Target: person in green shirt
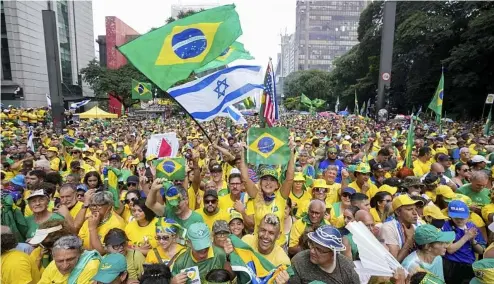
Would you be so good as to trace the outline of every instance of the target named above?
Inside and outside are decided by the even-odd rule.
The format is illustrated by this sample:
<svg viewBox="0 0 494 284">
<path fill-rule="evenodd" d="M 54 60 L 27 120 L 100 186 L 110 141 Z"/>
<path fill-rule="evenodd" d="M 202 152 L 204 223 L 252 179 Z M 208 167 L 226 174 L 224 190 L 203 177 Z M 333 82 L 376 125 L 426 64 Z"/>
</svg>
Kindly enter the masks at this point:
<svg viewBox="0 0 494 284">
<path fill-rule="evenodd" d="M 231 266 L 223 249 L 217 247 L 212 244 L 209 227 L 203 223 L 195 223 L 190 226 L 187 232 L 188 244 L 188 249 L 176 259 L 173 265 L 172 272 L 173 278 L 171 283 L 178 283 L 182 284 L 195 282 L 194 280 L 200 279 L 200 283 L 205 283 L 205 279 L 208 272 L 214 269 L 224 269 L 233 275 Z"/>
<path fill-rule="evenodd" d="M 34 237 L 36 231 L 41 223 L 51 220 L 64 220 L 63 216 L 57 213 L 50 212 L 48 209 L 48 205 L 50 202 L 50 198 L 48 193 L 43 189 L 39 189 L 34 191 L 28 196 L 27 201 L 29 207 L 33 213 L 31 216 L 26 217 L 26 221 L 28 228 L 26 235 L 26 240 Z"/>
<path fill-rule="evenodd" d="M 181 226 L 187 229 L 194 223 L 203 223 L 204 221 L 201 215 L 193 211 L 189 208 L 187 191 L 181 186 L 177 185 L 173 185 L 166 189 L 165 196 L 166 204 L 162 204 L 158 202 L 158 196 L 165 180 L 159 178 L 154 180 L 153 184 L 151 186 L 150 191 L 146 199 L 146 206 L 152 210 L 156 215 L 172 219 Z"/>
<path fill-rule="evenodd" d="M 472 171 L 470 178 L 470 183 L 462 186 L 457 190 L 457 192 L 465 195 L 471 198 L 474 205 L 481 207 L 490 203 L 491 202 L 490 193 L 490 189 L 486 187 L 488 183 L 489 179 L 487 175 L 482 171 Z M 481 213 L 475 212 L 479 215 Z"/>
</svg>

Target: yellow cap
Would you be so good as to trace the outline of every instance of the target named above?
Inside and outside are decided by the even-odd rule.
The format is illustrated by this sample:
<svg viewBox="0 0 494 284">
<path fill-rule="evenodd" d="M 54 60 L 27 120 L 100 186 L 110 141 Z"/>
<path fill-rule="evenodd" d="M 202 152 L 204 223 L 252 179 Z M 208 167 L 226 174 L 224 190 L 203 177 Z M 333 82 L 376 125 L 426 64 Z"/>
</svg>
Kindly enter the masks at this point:
<svg viewBox="0 0 494 284">
<path fill-rule="evenodd" d="M 239 219 L 243 221 L 243 219 L 242 214 L 236 211 L 237 210 L 233 210 L 230 212 L 229 221 L 230 222 L 235 219 Z"/>
<path fill-rule="evenodd" d="M 50 147 L 46 150 L 48 151 L 55 152 L 58 154 L 59 152 L 58 148 L 54 147 Z"/>
<path fill-rule="evenodd" d="M 451 200 L 458 200 L 462 201 L 468 206 L 472 205 L 472 199 L 468 196 L 462 194 L 456 193 L 454 198 Z"/>
<path fill-rule="evenodd" d="M 368 164 L 369 163 L 361 163 L 359 164 L 358 164 L 355 170 L 355 172 L 364 173 L 364 174 L 369 173 L 370 173 L 370 168 Z"/>
<path fill-rule="evenodd" d="M 300 181 L 305 182 L 305 178 L 303 174 L 304 173 L 298 172 L 296 174 L 295 172 L 294 180 L 295 182 Z"/>
<path fill-rule="evenodd" d="M 436 195 L 442 195 L 444 199 L 449 200 L 451 200 L 456 197 L 456 195 L 450 187 L 446 185 L 439 185 L 436 189 Z"/>
<path fill-rule="evenodd" d="M 443 220 L 448 219 L 448 216 L 444 215 L 441 211 L 440 208 L 435 205 L 428 205 L 423 208 L 423 215 L 425 216 L 429 216 L 435 219 L 439 219 Z"/>
<path fill-rule="evenodd" d="M 329 187 L 324 179 L 315 179 L 313 183 L 313 188 L 324 188 L 328 189 Z"/>
<path fill-rule="evenodd" d="M 345 140 L 342 142 L 342 145 L 350 145 L 351 143 L 349 141 Z"/>
<path fill-rule="evenodd" d="M 423 201 L 417 200 L 412 200 L 410 196 L 407 194 L 402 194 L 404 195 L 400 195 L 394 198 L 392 202 L 392 207 L 393 211 L 394 211 L 403 206 L 409 205 L 413 205 Z"/>
<path fill-rule="evenodd" d="M 149 161 L 150 160 L 157 159 L 157 156 L 155 154 L 151 154 L 149 155 L 145 158 Z"/>
<path fill-rule="evenodd" d="M 137 158 L 133 160 L 132 159 L 131 165 L 135 165 L 139 164 L 140 160 Z"/>
<path fill-rule="evenodd" d="M 385 191 L 391 194 L 392 195 L 393 195 L 397 192 L 398 188 L 397 187 L 393 187 L 389 185 L 385 184 L 381 186 L 378 191 Z"/>
</svg>

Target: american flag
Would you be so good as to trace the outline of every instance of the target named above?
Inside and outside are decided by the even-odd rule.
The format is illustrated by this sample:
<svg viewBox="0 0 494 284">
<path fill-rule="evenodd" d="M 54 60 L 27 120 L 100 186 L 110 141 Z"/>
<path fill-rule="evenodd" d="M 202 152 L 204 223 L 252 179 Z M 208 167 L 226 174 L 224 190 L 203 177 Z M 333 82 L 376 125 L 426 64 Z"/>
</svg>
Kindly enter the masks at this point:
<svg viewBox="0 0 494 284">
<path fill-rule="evenodd" d="M 265 120 L 269 127 L 273 126 L 275 122 L 279 118 L 278 103 L 276 97 L 276 90 L 274 72 L 271 60 L 270 60 L 266 71 L 264 83 L 265 88 L 262 95 L 262 99 L 264 110 L 262 114 Z"/>
</svg>

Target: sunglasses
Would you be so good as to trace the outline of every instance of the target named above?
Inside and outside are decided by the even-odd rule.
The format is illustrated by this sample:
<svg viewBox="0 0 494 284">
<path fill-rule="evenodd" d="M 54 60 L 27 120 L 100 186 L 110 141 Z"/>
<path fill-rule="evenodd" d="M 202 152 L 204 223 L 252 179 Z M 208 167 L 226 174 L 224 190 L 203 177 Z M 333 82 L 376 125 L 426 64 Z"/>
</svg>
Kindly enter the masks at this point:
<svg viewBox="0 0 494 284">
<path fill-rule="evenodd" d="M 342 197 L 351 197 L 352 194 L 348 193 L 344 193 L 343 192 Z"/>
<path fill-rule="evenodd" d="M 119 250 L 125 248 L 125 243 L 121 243 L 123 244 L 113 245 L 111 245 L 112 249 L 115 250 Z"/>
<path fill-rule="evenodd" d="M 81 154 L 81 152 L 77 151 L 72 151 L 71 154 Z"/>
<path fill-rule="evenodd" d="M 325 188 L 313 188 L 313 191 L 319 193 L 327 193 L 327 189 Z"/>
<path fill-rule="evenodd" d="M 160 240 L 167 241 L 170 239 L 170 236 L 157 236 L 154 238 L 158 241 L 162 241 Z"/>
<path fill-rule="evenodd" d="M 85 194 L 84 193 L 81 193 L 77 194 L 77 197 L 84 197 Z"/>
<path fill-rule="evenodd" d="M 137 183 L 131 182 L 127 183 L 127 185 L 128 187 L 133 186 L 137 186 Z"/>
<path fill-rule="evenodd" d="M 462 172 L 471 172 L 471 169 L 462 169 Z"/>
<path fill-rule="evenodd" d="M 328 154 L 332 155 L 336 155 L 338 153 L 336 152 L 328 152 Z"/>
<path fill-rule="evenodd" d="M 216 204 L 217 202 L 217 200 L 204 200 L 204 203 L 207 204 Z"/>
<path fill-rule="evenodd" d="M 124 203 L 126 204 L 130 204 L 131 202 L 135 203 L 138 199 L 136 198 L 132 198 L 130 199 L 125 199 Z"/>
</svg>

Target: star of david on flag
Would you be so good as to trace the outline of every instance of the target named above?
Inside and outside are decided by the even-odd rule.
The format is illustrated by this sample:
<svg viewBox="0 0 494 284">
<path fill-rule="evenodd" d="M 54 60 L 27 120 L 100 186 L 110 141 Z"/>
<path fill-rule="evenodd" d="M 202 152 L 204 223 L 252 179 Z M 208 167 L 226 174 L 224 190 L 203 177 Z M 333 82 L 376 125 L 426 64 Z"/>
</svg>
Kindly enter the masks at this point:
<svg viewBox="0 0 494 284">
<path fill-rule="evenodd" d="M 247 144 L 248 148 L 247 155 L 247 162 L 252 163 L 257 165 L 261 164 L 272 165 L 280 165 L 288 163 L 290 155 L 290 149 L 288 145 L 289 135 L 288 129 L 281 127 L 273 127 L 271 128 L 249 128 L 247 135 Z"/>
<path fill-rule="evenodd" d="M 156 174 L 157 178 L 165 178 L 169 180 L 185 180 L 185 171 L 186 167 L 184 158 L 166 158 L 153 161 L 153 164 L 156 168 Z"/>
</svg>

